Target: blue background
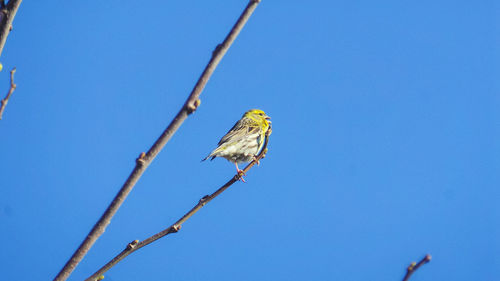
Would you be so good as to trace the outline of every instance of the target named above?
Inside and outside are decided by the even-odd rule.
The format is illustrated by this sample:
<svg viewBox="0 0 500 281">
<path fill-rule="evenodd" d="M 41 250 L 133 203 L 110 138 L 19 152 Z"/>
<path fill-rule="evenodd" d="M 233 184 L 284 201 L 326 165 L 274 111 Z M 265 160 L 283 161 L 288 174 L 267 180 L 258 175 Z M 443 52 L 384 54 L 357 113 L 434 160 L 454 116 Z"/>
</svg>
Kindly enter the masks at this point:
<svg viewBox="0 0 500 281">
<path fill-rule="evenodd" d="M 411 280 L 496 280 L 500 273 L 500 177 L 499 50 L 500 4 L 496 1 L 263 1 L 214 73 L 202 95 L 200 109 L 186 121 L 142 177 L 105 232 L 69 279 L 82 281 L 135 239 L 141 240 L 169 226 L 205 195 L 212 192 L 234 175 L 234 166 L 223 159 L 200 163 L 232 125 L 250 108 L 260 108 L 272 117 L 273 127 L 268 156 L 247 174 L 247 183 L 239 182 L 192 217 L 180 231 L 133 254 L 105 275 L 108 280 L 401 280 L 408 264 L 430 252 L 434 259 L 415 274 Z M 17 65 L 16 89 L 0 122 L 2 160 L 0 166 L 0 270 L 4 280 L 51 280 L 79 245 L 128 176 L 139 153 L 148 149 L 181 107 L 214 49 L 223 39 L 243 9 L 247 1 L 23 1 L 2 56 L 1 88 L 8 91 L 8 70 Z"/>
</svg>

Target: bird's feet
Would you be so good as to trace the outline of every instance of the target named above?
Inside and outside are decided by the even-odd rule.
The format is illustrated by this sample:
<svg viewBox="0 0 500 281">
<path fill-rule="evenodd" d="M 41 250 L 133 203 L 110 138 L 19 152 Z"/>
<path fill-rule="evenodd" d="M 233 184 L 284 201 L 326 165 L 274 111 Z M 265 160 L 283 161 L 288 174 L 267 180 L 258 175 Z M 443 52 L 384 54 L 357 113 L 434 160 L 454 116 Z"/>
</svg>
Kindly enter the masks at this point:
<svg viewBox="0 0 500 281">
<path fill-rule="evenodd" d="M 237 173 L 239 177 L 239 180 L 243 181 L 241 182 L 246 182 L 243 177 L 245 174 L 245 172 L 244 171 L 239 169 L 238 167 L 237 169 Z"/>
<path fill-rule="evenodd" d="M 260 162 L 256 155 L 253 156 L 253 161 L 255 161 L 257 165 L 260 165 Z"/>
</svg>

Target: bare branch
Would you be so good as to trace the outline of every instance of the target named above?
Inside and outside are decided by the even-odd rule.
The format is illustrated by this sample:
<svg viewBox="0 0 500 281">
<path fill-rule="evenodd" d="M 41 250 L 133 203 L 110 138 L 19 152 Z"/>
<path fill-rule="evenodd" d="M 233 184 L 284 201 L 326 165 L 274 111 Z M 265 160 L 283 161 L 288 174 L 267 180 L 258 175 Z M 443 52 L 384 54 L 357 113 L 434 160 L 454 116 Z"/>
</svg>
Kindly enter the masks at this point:
<svg viewBox="0 0 500 281">
<path fill-rule="evenodd" d="M 22 1 L 23 0 L 10 0 L 7 5 L 2 5 L 0 17 L 1 17 L 0 24 L 0 55 L 2 54 L 5 43 L 7 38 L 9 34 L 12 29 L 12 23 L 19 7 Z"/>
<path fill-rule="evenodd" d="M 2 118 L 2 116 L 6 106 L 10 98 L 17 86 L 14 82 L 14 73 L 16 72 L 16 68 L 14 67 L 10 72 L 10 88 L 5 98 L 1 100 L 0 111 L 0 121 Z"/>
<path fill-rule="evenodd" d="M 261 0 L 251 0 L 229 33 L 224 40 L 213 52 L 210 60 L 193 89 L 184 105 L 165 130 L 152 146 L 147 153 L 141 153 L 140 157 L 136 160 L 136 165 L 124 184 L 109 206 L 82 243 L 58 274 L 54 280 L 59 281 L 66 280 L 86 254 L 98 238 L 105 230 L 107 226 L 138 180 L 146 169 L 188 116 L 195 111 L 200 104 L 199 97 L 206 84 L 220 61 L 227 51 Z"/>
<path fill-rule="evenodd" d="M 264 157 L 267 151 L 267 147 L 269 136 L 272 131 L 270 128 L 266 134 L 265 142 L 261 151 L 257 157 L 243 169 L 242 175 L 238 173 L 225 184 L 210 195 L 207 195 L 200 199 L 198 203 L 189 211 L 173 224 L 164 230 L 140 242 L 135 240 L 128 244 L 125 249 L 121 252 L 105 265 L 86 280 L 87 281 L 94 281 L 102 279 L 102 275 L 130 254 L 169 234 L 178 232 L 181 228 L 183 223 L 185 222 L 205 205 L 223 192 L 233 184 L 238 181 L 241 177 L 244 174 Z"/>
<path fill-rule="evenodd" d="M 427 263 L 431 260 L 431 255 L 427 254 L 424 258 L 417 263 L 415 262 L 413 262 L 408 266 L 406 274 L 403 279 L 403 281 L 405 281 L 409 280 L 410 276 L 423 265 Z"/>
</svg>

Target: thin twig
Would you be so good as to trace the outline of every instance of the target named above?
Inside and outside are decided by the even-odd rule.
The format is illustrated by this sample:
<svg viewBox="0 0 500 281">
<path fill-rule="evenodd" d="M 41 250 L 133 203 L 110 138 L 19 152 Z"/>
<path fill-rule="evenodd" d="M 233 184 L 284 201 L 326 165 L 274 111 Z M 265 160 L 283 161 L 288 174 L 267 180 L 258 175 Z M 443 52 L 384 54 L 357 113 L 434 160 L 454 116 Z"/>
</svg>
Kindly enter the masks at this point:
<svg viewBox="0 0 500 281">
<path fill-rule="evenodd" d="M 194 207 L 173 224 L 164 230 L 140 242 L 137 239 L 129 243 L 124 250 L 117 255 L 110 261 L 91 276 L 84 281 L 94 281 L 102 279 L 102 275 L 130 254 L 151 243 L 169 234 L 178 232 L 181 228 L 183 223 L 185 222 L 209 202 L 215 198 L 236 182 L 241 178 L 241 174 L 237 174 L 228 181 L 228 182 L 211 194 L 203 197 L 199 201 Z M 243 175 L 247 172 L 265 156 L 267 149 L 268 139 L 272 131 L 270 128 L 266 135 L 264 144 L 262 149 L 258 156 L 243 169 Z"/>
<path fill-rule="evenodd" d="M 8 36 L 12 28 L 12 23 L 19 7 L 22 1 L 23 0 L 10 0 L 5 6 L 1 7 L 1 12 L 0 10 L 1 15 L 0 26 L 0 55 L 1 55 Z"/>
<path fill-rule="evenodd" d="M 86 254 L 98 238 L 105 230 L 107 226 L 138 180 L 146 169 L 188 116 L 195 111 L 200 104 L 199 97 L 206 84 L 220 61 L 227 51 L 261 0 L 251 0 L 229 33 L 221 44 L 219 44 L 213 52 L 211 58 L 189 96 L 184 105 L 165 130 L 148 151 L 147 153 L 142 152 L 136 161 L 136 165 L 124 184 L 104 213 L 69 260 L 54 279 L 56 281 L 61 281 L 66 280 Z"/>
<path fill-rule="evenodd" d="M 16 71 L 16 70 L 15 66 L 10 72 L 10 88 L 5 98 L 1 100 L 0 111 L 0 121 L 2 118 L 2 116 L 6 106 L 10 98 L 17 86 L 14 82 L 14 75 Z"/>
<path fill-rule="evenodd" d="M 417 263 L 415 262 L 413 262 L 408 266 L 406 274 L 403 279 L 403 281 L 405 281 L 409 280 L 410 276 L 423 265 L 427 263 L 431 260 L 431 255 L 427 254 L 424 258 Z"/>
</svg>

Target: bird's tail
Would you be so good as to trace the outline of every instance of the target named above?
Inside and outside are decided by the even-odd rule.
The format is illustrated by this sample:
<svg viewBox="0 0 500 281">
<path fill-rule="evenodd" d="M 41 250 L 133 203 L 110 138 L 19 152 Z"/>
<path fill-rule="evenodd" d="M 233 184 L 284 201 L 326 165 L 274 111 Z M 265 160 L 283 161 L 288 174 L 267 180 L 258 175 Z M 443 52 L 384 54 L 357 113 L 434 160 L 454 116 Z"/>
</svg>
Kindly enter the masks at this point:
<svg viewBox="0 0 500 281">
<path fill-rule="evenodd" d="M 210 158 L 211 161 L 215 158 L 219 156 L 218 154 L 220 153 L 221 149 L 220 145 L 219 147 L 218 147 L 211 152 L 207 157 L 201 160 L 202 161 L 204 161 Z"/>
<path fill-rule="evenodd" d="M 201 162 L 206 160 L 210 158 L 211 157 L 210 161 L 211 159 L 211 161 L 217 156 L 213 156 L 213 153 L 210 154 L 205 158 L 201 160 Z"/>
</svg>

